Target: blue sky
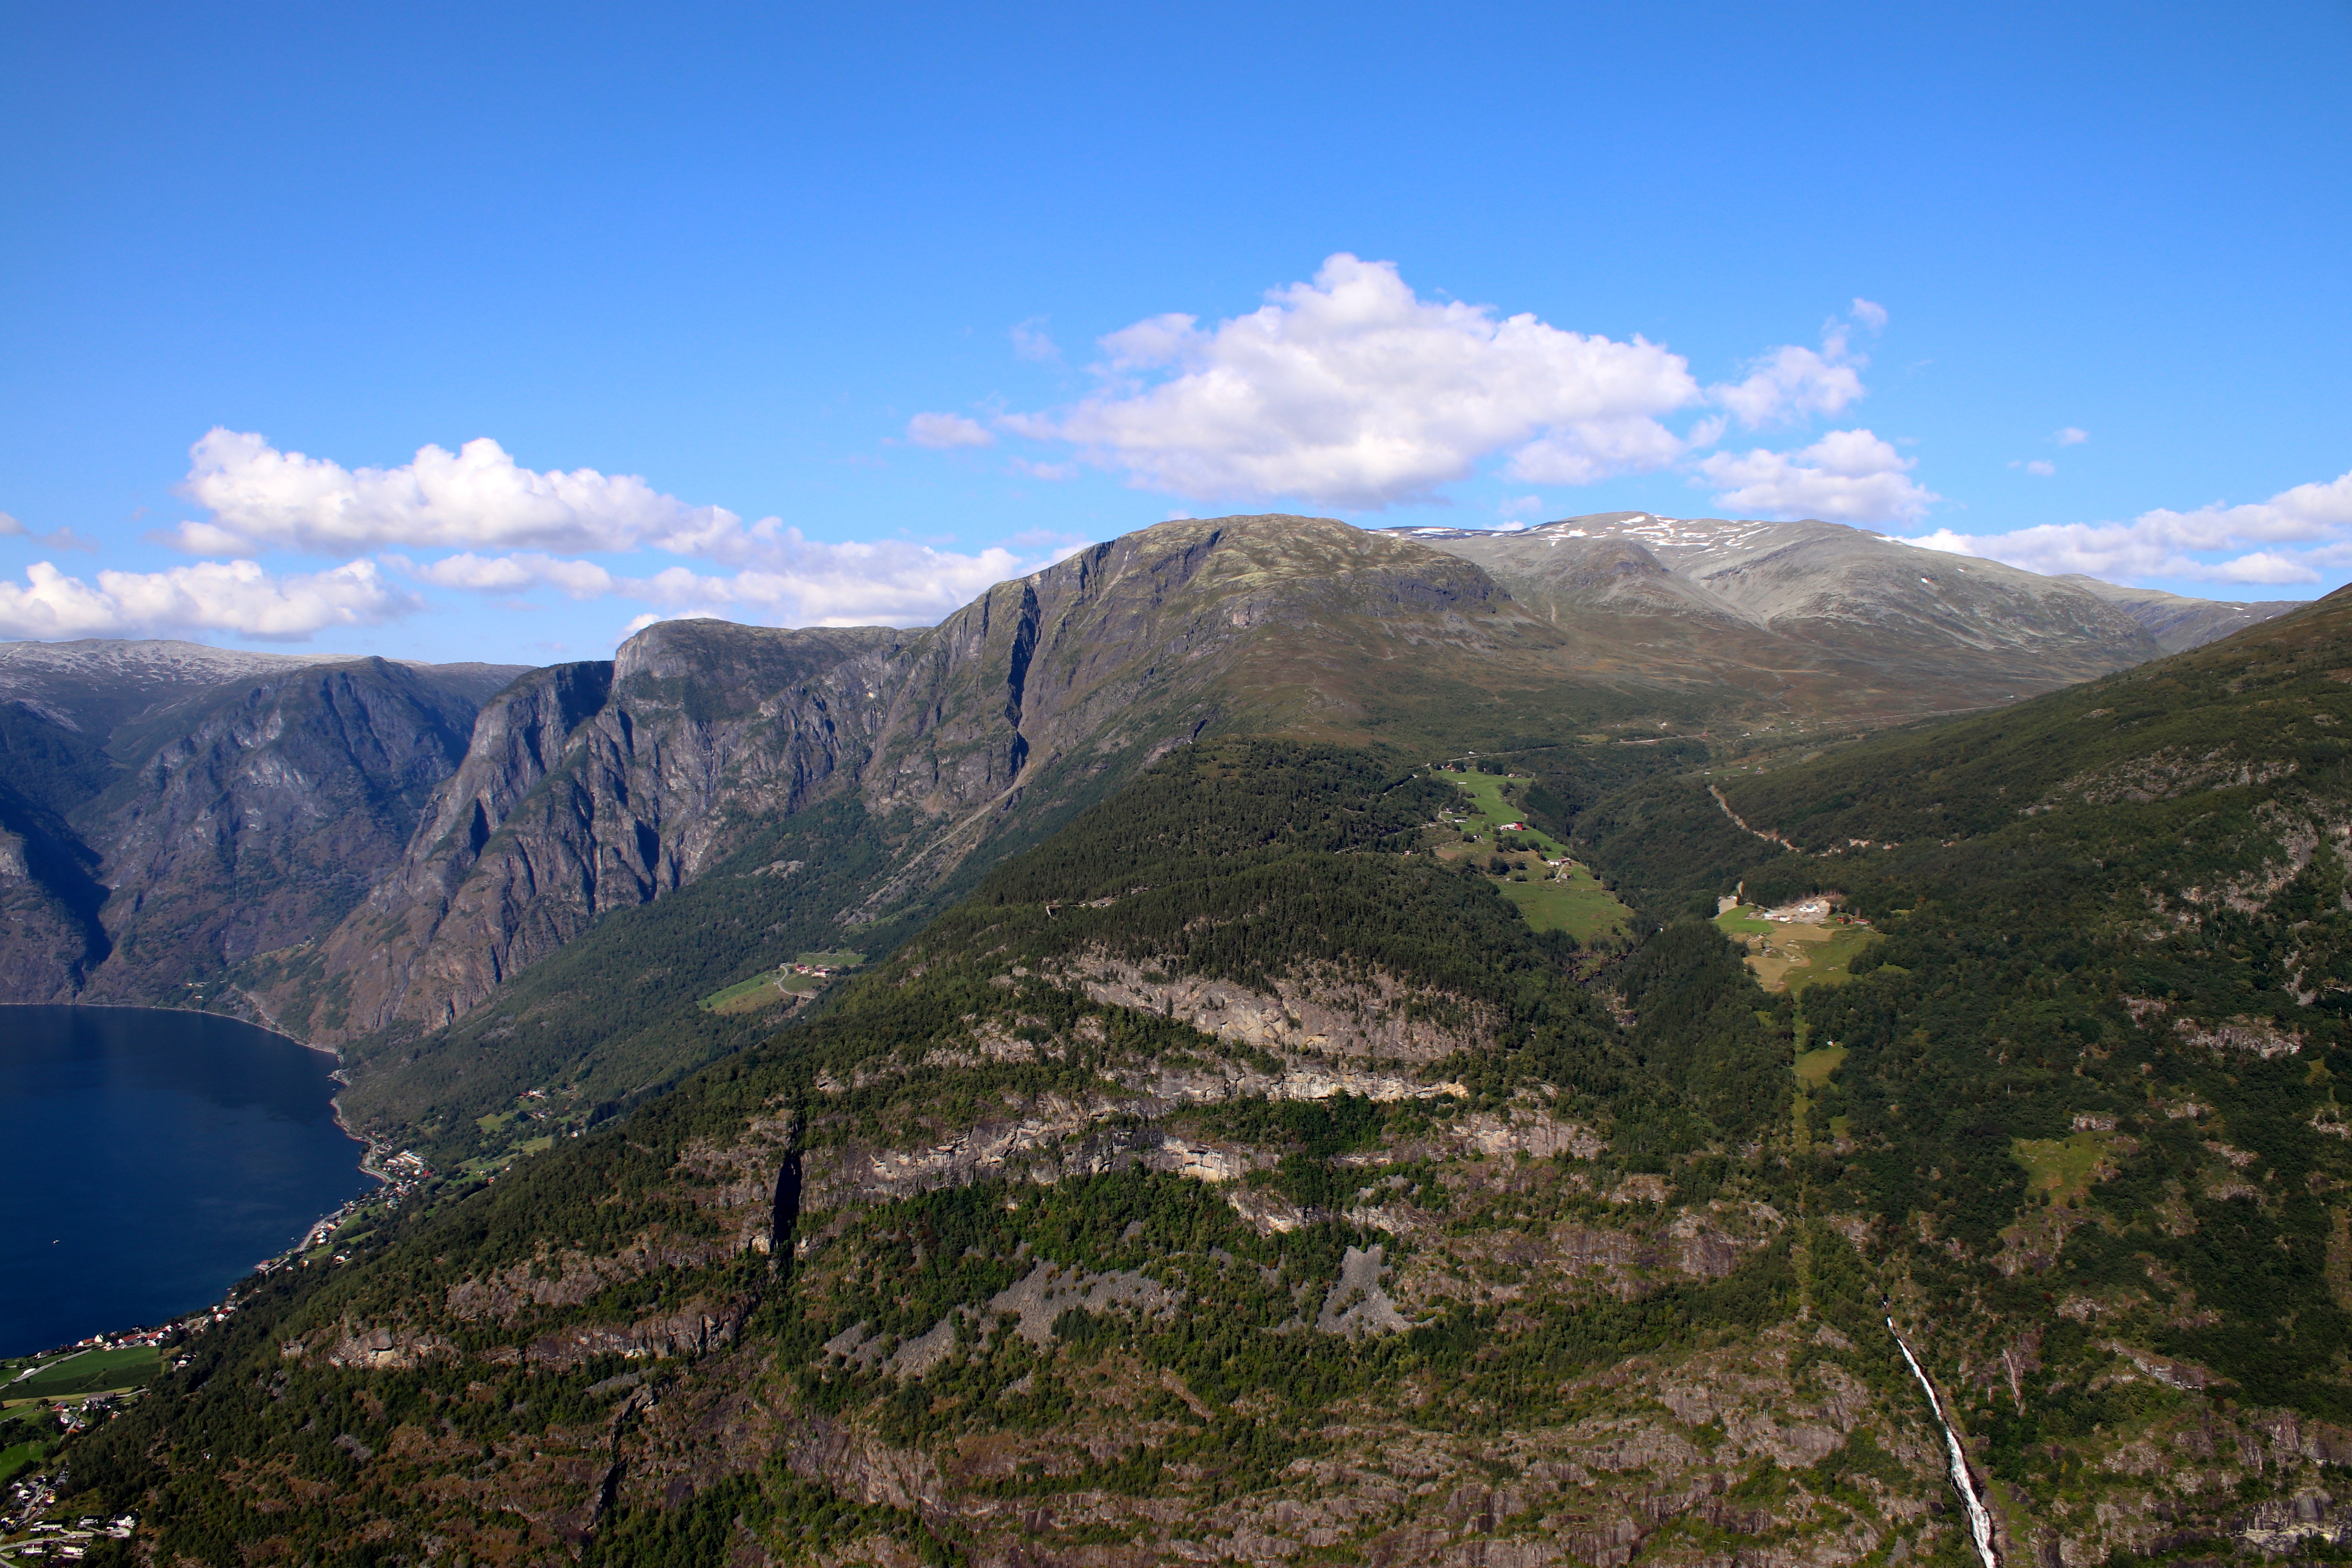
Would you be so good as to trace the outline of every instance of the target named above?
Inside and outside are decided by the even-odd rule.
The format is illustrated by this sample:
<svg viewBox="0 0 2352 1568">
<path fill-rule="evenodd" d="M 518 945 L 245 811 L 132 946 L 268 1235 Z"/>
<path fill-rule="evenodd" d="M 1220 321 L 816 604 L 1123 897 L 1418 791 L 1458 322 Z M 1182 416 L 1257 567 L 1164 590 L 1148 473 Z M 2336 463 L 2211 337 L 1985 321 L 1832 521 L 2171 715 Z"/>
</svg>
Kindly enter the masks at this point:
<svg viewBox="0 0 2352 1568">
<path fill-rule="evenodd" d="M 1823 515 L 2011 559 L 2221 597 L 2308 597 L 2352 579 L 2352 5 L 2254 6 L 1040 7 L 29 6 L 0 8 L 0 637 L 156 635 L 438 658 L 598 658 L 645 616 L 704 612 L 778 624 L 932 621 L 988 582 L 1179 511 L 1307 510 L 1366 523 L 1495 526 L 1620 508 L 1686 515 Z"/>
</svg>

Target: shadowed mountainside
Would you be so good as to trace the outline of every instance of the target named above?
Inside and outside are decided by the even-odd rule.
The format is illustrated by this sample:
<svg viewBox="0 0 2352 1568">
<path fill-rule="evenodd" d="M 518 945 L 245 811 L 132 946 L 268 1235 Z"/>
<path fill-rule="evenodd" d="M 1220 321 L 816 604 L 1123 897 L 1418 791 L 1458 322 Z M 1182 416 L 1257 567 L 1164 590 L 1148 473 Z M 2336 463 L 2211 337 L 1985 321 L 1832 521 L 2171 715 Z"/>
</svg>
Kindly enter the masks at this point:
<svg viewBox="0 0 2352 1568">
<path fill-rule="evenodd" d="M 460 761 L 478 703 L 517 673 L 513 667 L 403 665 L 373 658 L 321 660 L 215 650 L 181 643 L 82 643 L 0 646 L 0 908 L 8 922 L 0 963 L 12 999 L 149 1002 L 216 988 L 226 970 L 256 954 L 324 935 L 396 861 L 433 791 Z"/>
</svg>

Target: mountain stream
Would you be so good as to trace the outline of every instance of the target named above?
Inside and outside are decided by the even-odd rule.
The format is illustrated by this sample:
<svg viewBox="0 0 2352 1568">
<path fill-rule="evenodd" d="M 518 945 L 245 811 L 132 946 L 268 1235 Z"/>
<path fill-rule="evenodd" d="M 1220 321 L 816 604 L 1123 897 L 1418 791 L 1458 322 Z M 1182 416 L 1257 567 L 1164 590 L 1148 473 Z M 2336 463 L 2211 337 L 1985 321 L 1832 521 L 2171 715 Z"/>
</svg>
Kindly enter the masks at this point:
<svg viewBox="0 0 2352 1568">
<path fill-rule="evenodd" d="M 1911 1349 L 1896 1331 L 1891 1316 L 1885 1321 L 1906 1360 L 1930 1401 L 1930 1405 L 1946 1438 L 1951 1479 L 1966 1506 L 1973 1544 L 1984 1568 L 2001 1568 L 1993 1542 L 1993 1524 L 1989 1511 L 1976 1490 L 1960 1442 L 1943 1410 L 1937 1394 Z"/>
</svg>

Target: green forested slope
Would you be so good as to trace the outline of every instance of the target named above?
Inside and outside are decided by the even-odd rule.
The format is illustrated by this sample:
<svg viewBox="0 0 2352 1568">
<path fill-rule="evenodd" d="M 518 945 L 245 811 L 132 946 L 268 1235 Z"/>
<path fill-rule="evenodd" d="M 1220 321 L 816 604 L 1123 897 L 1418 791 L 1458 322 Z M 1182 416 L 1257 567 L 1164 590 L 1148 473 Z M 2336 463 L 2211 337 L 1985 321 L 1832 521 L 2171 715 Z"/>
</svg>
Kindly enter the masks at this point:
<svg viewBox="0 0 2352 1568">
<path fill-rule="evenodd" d="M 1529 932 L 1486 877 L 1430 855 L 1440 784 L 1374 753 L 1261 743 L 1185 750 L 979 881 L 968 897 L 804 1019 L 625 1117 L 353 1243 L 350 1261 L 263 1280 L 151 1398 L 68 1451 L 89 1507 L 136 1507 L 162 1560 L 739 1562 L 1967 1562 L 1935 1429 L 1883 1321 L 1891 1313 L 1939 1383 L 1999 1517 L 2003 1560 L 2080 1564 L 2265 1551 L 2325 1555 L 2352 1436 L 2344 1027 L 2337 929 L 2352 901 L 2330 725 L 2352 644 L 2327 605 L 2193 656 L 1983 719 L 1891 738 L 1721 788 L 1748 823 L 1809 847 L 1794 854 L 1736 827 L 1696 777 L 1580 787 L 1566 766 L 1543 784 L 1593 858 L 1652 917 L 1633 952 L 1596 954 Z M 1882 930 L 1847 984 L 1768 995 L 1696 908 L 1745 877 L 1750 900 L 1834 891 Z M 2099 730 L 2125 689 L 2170 693 L 2136 742 Z M 1796 1056 L 1834 1046 L 1834 1069 L 1799 1096 Z M 1969 827 L 1904 837 L 1937 805 Z"/>
</svg>

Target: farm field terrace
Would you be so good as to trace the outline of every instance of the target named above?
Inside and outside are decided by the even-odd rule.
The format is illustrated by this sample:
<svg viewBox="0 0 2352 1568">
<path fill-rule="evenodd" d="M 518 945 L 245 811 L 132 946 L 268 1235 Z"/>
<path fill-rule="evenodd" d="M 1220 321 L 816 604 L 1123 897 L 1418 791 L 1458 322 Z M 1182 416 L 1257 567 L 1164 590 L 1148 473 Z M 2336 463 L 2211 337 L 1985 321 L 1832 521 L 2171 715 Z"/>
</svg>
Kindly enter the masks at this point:
<svg viewBox="0 0 2352 1568">
<path fill-rule="evenodd" d="M 1745 946 L 1748 966 L 1766 991 L 1797 994 L 1811 984 L 1842 984 L 1850 977 L 1852 961 L 1880 934 L 1871 927 L 1832 915 L 1822 920 L 1773 919 L 1753 906 L 1740 905 L 1720 912 L 1714 921 L 1718 930 Z"/>
<path fill-rule="evenodd" d="M 0 1365 L 0 1373 L 9 1380 L 0 1386 L 0 1404 L 11 1407 L 40 1399 L 72 1398 L 142 1386 L 152 1377 L 160 1364 L 161 1352 L 153 1346 L 131 1346 L 126 1348 L 92 1350 L 46 1361 L 22 1361 Z"/>
<path fill-rule="evenodd" d="M 1452 833 L 1442 833 L 1434 852 L 1442 862 L 1457 865 L 1467 861 L 1484 869 L 1497 853 L 1511 862 L 1514 873 L 1496 878 L 1496 887 L 1535 931 L 1562 931 L 1585 944 L 1601 936 L 1622 934 L 1632 912 L 1613 896 L 1587 867 L 1570 859 L 1566 847 L 1540 830 L 1527 828 L 1497 836 L 1504 824 L 1523 820 L 1523 812 L 1504 797 L 1507 787 L 1531 784 L 1525 776 L 1448 772 L 1436 774 L 1467 796 Z M 1475 835 L 1476 843 L 1460 841 L 1460 834 Z M 1556 872 L 1544 860 L 1562 861 Z"/>
</svg>

